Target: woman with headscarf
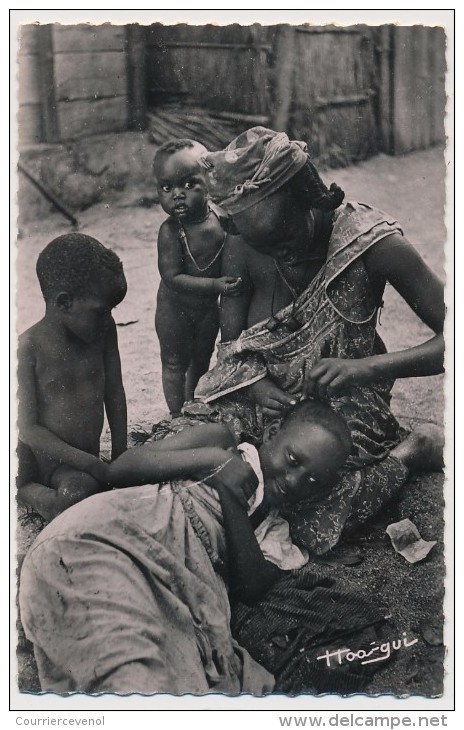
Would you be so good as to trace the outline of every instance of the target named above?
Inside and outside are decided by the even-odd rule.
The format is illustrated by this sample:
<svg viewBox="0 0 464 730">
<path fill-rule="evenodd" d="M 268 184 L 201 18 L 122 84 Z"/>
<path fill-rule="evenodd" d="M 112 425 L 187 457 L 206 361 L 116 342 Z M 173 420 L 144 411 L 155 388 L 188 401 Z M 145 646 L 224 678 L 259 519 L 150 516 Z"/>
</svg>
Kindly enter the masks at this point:
<svg viewBox="0 0 464 730">
<path fill-rule="evenodd" d="M 445 311 L 442 285 L 404 236 L 397 221 L 364 203 L 344 202 L 344 193 L 337 185 L 325 186 L 310 159 L 304 142 L 290 141 L 286 134 L 255 126 L 232 141 L 225 150 L 209 154 L 203 159 L 211 198 L 230 215 L 235 235 L 229 237 L 224 254 L 224 275 L 241 276 L 244 286 L 241 296 L 222 302 L 222 342 L 218 351 L 218 363 L 199 383 L 195 396 L 210 406 L 210 414 L 229 424 L 237 438 L 260 441 L 264 426 L 298 399 L 314 395 L 328 399 L 349 424 L 354 446 L 347 468 L 340 475 L 338 487 L 324 503 L 302 503 L 288 511 L 293 536 L 301 544 L 320 554 L 335 546 L 345 528 L 354 528 L 371 517 L 400 489 L 412 471 L 441 469 L 443 430 L 427 424 L 406 437 L 390 410 L 390 390 L 396 378 L 439 374 L 443 369 L 444 340 L 442 336 Z M 434 334 L 428 341 L 400 352 L 388 353 L 375 328 L 386 282 L 390 282 Z"/>
</svg>

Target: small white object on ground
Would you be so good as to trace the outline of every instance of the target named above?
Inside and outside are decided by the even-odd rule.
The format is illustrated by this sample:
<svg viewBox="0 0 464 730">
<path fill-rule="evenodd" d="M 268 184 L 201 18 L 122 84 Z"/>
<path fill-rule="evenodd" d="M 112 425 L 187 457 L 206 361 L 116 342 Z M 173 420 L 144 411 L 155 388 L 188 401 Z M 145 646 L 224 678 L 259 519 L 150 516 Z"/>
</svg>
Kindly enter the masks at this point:
<svg viewBox="0 0 464 730">
<path fill-rule="evenodd" d="M 416 527 L 408 518 L 391 524 L 385 529 L 390 538 L 395 551 L 403 556 L 409 563 L 414 563 L 424 559 L 436 543 L 436 541 L 426 541 L 422 539 L 419 532 Z"/>
</svg>

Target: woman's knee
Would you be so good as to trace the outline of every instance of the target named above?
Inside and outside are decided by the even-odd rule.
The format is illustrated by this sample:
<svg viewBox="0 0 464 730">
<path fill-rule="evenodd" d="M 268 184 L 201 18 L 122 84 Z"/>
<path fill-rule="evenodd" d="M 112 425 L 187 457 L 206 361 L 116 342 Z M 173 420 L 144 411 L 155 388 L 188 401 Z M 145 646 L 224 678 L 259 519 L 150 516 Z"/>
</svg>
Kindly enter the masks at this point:
<svg viewBox="0 0 464 730">
<path fill-rule="evenodd" d="M 91 475 L 84 472 L 75 472 L 61 476 L 57 490 L 57 495 L 66 507 L 76 503 L 87 497 L 102 491 L 102 487 Z"/>
</svg>

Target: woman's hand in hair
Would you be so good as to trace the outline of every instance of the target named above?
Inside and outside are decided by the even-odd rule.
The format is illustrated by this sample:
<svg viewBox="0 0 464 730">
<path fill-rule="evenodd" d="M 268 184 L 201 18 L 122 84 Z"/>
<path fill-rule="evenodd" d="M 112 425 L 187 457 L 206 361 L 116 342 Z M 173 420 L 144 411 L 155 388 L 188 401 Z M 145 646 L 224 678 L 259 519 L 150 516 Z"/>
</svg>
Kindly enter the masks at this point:
<svg viewBox="0 0 464 730">
<path fill-rule="evenodd" d="M 334 395 L 345 389 L 355 385 L 365 385 L 373 381 L 373 371 L 371 362 L 371 358 L 355 359 L 327 358 L 323 358 L 310 370 L 306 377 L 303 387 L 303 397 L 313 396 L 322 397 Z"/>
<path fill-rule="evenodd" d="M 271 379 L 267 377 L 249 386 L 246 390 L 248 394 L 257 405 L 261 406 L 264 415 L 272 417 L 278 417 L 286 410 L 297 402 L 295 396 L 288 394 L 273 383 Z"/>
</svg>

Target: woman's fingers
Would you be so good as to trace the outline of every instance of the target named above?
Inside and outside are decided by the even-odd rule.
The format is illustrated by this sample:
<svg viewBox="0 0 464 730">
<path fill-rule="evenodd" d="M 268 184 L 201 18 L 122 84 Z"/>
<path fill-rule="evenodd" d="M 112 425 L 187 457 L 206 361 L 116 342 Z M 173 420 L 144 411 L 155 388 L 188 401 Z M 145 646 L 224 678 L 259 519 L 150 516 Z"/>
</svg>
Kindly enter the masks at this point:
<svg viewBox="0 0 464 730">
<path fill-rule="evenodd" d="M 345 383 L 345 378 L 340 374 L 336 377 L 335 377 L 327 388 L 327 389 L 330 393 L 334 393 L 338 391 Z"/>
<path fill-rule="evenodd" d="M 318 387 L 326 387 L 340 374 L 331 370 L 329 370 L 323 374 L 318 378 L 317 383 Z"/>
<path fill-rule="evenodd" d="M 294 396 L 287 394 L 286 392 L 276 388 L 276 390 L 270 395 L 270 399 L 275 403 L 280 405 L 282 407 L 288 407 L 296 404 L 296 400 Z"/>
<path fill-rule="evenodd" d="M 315 365 L 311 369 L 307 377 L 311 380 L 317 380 L 326 373 L 328 369 L 331 365 L 331 361 L 322 359 Z"/>
<path fill-rule="evenodd" d="M 269 397 L 264 401 L 263 406 L 275 410 L 280 413 L 282 411 L 289 408 L 296 403 L 296 400 L 285 397 L 286 398 L 277 397 L 271 396 L 273 397 Z"/>
<path fill-rule="evenodd" d="M 267 406 L 263 406 L 262 409 L 264 415 L 273 418 L 278 418 L 280 417 L 282 413 L 282 409 L 271 408 Z"/>
</svg>

